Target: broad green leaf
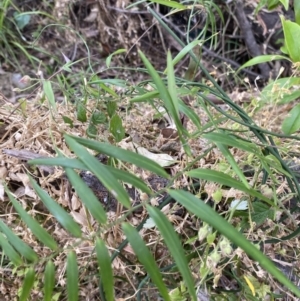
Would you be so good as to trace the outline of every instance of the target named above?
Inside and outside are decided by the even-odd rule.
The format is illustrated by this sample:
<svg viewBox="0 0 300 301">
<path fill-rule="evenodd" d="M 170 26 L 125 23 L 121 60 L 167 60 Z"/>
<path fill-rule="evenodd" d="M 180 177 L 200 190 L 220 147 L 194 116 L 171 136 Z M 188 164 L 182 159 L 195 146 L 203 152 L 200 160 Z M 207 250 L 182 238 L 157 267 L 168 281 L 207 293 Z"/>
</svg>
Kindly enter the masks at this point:
<svg viewBox="0 0 300 301">
<path fill-rule="evenodd" d="M 87 115 L 86 108 L 82 102 L 78 102 L 76 106 L 77 117 L 78 121 L 82 122 L 86 122 L 87 120 Z"/>
<path fill-rule="evenodd" d="M 180 272 L 185 283 L 188 289 L 190 296 L 193 301 L 196 301 L 197 299 L 194 286 L 194 280 L 189 269 L 187 260 L 184 253 L 181 243 L 177 234 L 174 230 L 172 226 L 166 217 L 161 211 L 156 208 L 147 205 L 147 210 L 150 216 L 154 221 L 166 244 L 175 262 L 177 267 Z"/>
<path fill-rule="evenodd" d="M 294 8 L 295 16 L 295 20 L 298 25 L 300 25 L 300 1 L 298 0 L 294 0 Z"/>
<path fill-rule="evenodd" d="M 108 69 L 110 66 L 111 61 L 113 56 L 126 52 L 128 51 L 125 49 L 119 49 L 117 50 L 111 54 L 106 58 L 106 65 Z"/>
<path fill-rule="evenodd" d="M 6 236 L 5 238 L 1 232 L 0 233 L 0 246 L 1 246 L 4 253 L 10 260 L 15 266 L 19 266 L 24 263 L 19 255 L 9 243 L 6 238 Z"/>
<path fill-rule="evenodd" d="M 280 0 L 280 1 L 284 7 L 287 12 L 289 8 L 289 0 Z"/>
<path fill-rule="evenodd" d="M 117 107 L 117 105 L 115 101 L 109 101 L 107 104 L 107 113 L 110 118 L 113 118 L 111 117 L 115 114 Z"/>
<path fill-rule="evenodd" d="M 136 153 L 125 150 L 109 144 L 87 139 L 74 136 L 69 136 L 80 144 L 88 148 L 118 159 L 126 162 L 131 163 L 137 166 L 145 169 L 165 178 L 170 178 L 166 171 L 162 168 L 155 162 L 147 158 Z"/>
<path fill-rule="evenodd" d="M 225 173 L 213 170 L 205 169 L 197 169 L 187 172 L 186 174 L 191 177 L 202 179 L 209 181 L 216 182 L 220 184 L 235 188 L 246 193 L 250 195 L 258 198 L 264 201 L 270 205 L 273 205 L 272 201 L 271 201 L 266 197 L 260 193 L 253 189 L 249 189 L 242 183 L 238 181 L 226 174 Z"/>
<path fill-rule="evenodd" d="M 100 163 L 97 159 L 93 156 L 81 145 L 76 142 L 76 140 L 67 135 L 64 135 L 65 140 L 69 146 L 79 158 L 87 167 L 101 182 L 114 197 L 122 204 L 127 208 L 129 208 L 131 204 L 128 194 L 121 184 L 120 184 L 105 165 Z"/>
<path fill-rule="evenodd" d="M 28 163 L 30 164 L 41 165 L 60 166 L 68 168 L 83 170 L 88 170 L 87 166 L 77 159 L 71 159 L 64 157 L 60 158 L 45 158 L 30 160 Z M 112 174 L 115 177 L 119 180 L 124 182 L 130 184 L 146 193 L 151 194 L 151 190 L 148 187 L 141 179 L 134 175 L 126 171 L 107 165 L 106 167 Z"/>
<path fill-rule="evenodd" d="M 105 210 L 104 209 L 99 201 L 92 191 L 88 186 L 78 175 L 74 170 L 69 168 L 65 168 L 65 171 L 67 176 L 78 195 L 93 217 L 100 223 L 106 223 L 107 219 Z"/>
<path fill-rule="evenodd" d="M 16 235 L 11 230 L 1 219 L 0 221 L 0 227 L 1 231 L 6 237 L 9 243 L 25 258 L 30 261 L 36 261 L 39 259 L 36 253 L 25 243 Z"/>
<path fill-rule="evenodd" d="M 300 51 L 299 53 L 300 45 L 300 25 L 294 22 L 288 20 L 286 21 L 282 15 L 280 17 L 281 19 L 284 33 L 285 45 L 289 53 L 290 58 L 291 58 L 294 63 L 299 62 L 300 62 Z"/>
<path fill-rule="evenodd" d="M 79 285 L 78 268 L 76 255 L 74 251 L 72 251 L 68 253 L 67 258 L 67 270 L 66 275 L 67 273 L 67 291 L 68 301 L 77 301 L 79 296 L 78 294 L 79 290 L 78 283 Z"/>
<path fill-rule="evenodd" d="M 240 67 L 236 72 L 237 73 L 241 70 L 247 67 L 248 67 L 259 64 L 273 61 L 274 60 L 280 60 L 282 59 L 289 60 L 289 58 L 281 55 L 263 55 L 256 57 L 252 59 L 251 59 Z"/>
<path fill-rule="evenodd" d="M 16 12 L 14 14 L 14 18 L 18 27 L 18 29 L 23 30 L 25 26 L 29 24 L 31 18 L 30 14 L 22 13 L 20 14 Z"/>
<path fill-rule="evenodd" d="M 280 282 L 293 292 L 296 296 L 300 297 L 300 291 L 298 287 L 293 283 L 275 266 L 273 262 L 249 241 L 236 229 L 218 214 L 209 206 L 204 202 L 198 198 L 188 192 L 180 190 L 177 191 L 173 190 L 168 190 L 168 194 L 185 207 L 189 211 L 197 216 L 203 221 L 209 224 L 230 240 L 232 243 L 241 248 L 252 258 L 256 261 L 268 272 L 272 275 Z"/>
<path fill-rule="evenodd" d="M 155 261 L 149 250 L 146 246 L 143 240 L 140 236 L 137 230 L 127 223 L 123 223 L 122 226 L 124 232 L 130 244 L 138 258 L 141 263 L 142 263 L 153 282 L 157 287 L 164 301 L 165 300 L 171 300 L 169 296 L 168 291 L 163 281 L 162 276 L 158 267 Z"/>
<path fill-rule="evenodd" d="M 97 134 L 97 130 L 96 126 L 92 123 L 89 123 L 89 125 L 87 129 L 86 133 L 89 138 L 96 138 Z"/>
<path fill-rule="evenodd" d="M 81 237 L 81 230 L 79 226 L 69 214 L 56 202 L 40 187 L 33 178 L 29 176 L 30 182 L 43 203 L 47 208 L 49 211 L 56 219 L 62 226 L 64 228 L 75 237 Z"/>
<path fill-rule="evenodd" d="M 40 242 L 41 242 L 46 246 L 53 250 L 57 250 L 57 245 L 55 241 L 52 237 L 45 229 L 41 227 L 39 223 L 29 215 L 7 189 L 5 189 L 6 192 L 15 209 L 18 213 L 23 222 L 27 225 Z"/>
<path fill-rule="evenodd" d="M 112 135 L 114 136 L 115 140 L 117 143 L 121 141 L 125 136 L 125 132 L 124 128 L 122 124 L 122 119 L 116 114 L 114 114 L 110 120 L 109 126 L 109 130 Z"/>
<path fill-rule="evenodd" d="M 103 284 L 103 287 L 105 292 L 106 300 L 109 301 L 113 301 L 115 300 L 114 293 L 114 284 L 113 273 L 111 263 L 111 259 L 107 249 L 103 240 L 97 238 L 96 243 L 96 251 L 98 264 L 100 268 L 99 270 L 100 278 Z"/>
<path fill-rule="evenodd" d="M 92 115 L 91 117 L 91 121 L 96 125 L 105 123 L 106 121 L 106 115 L 102 112 L 103 111 L 95 110 Z"/>
<path fill-rule="evenodd" d="M 72 119 L 70 119 L 70 118 L 66 116 L 62 116 L 63 120 L 66 124 L 69 124 L 72 129 L 74 125 Z"/>
<path fill-rule="evenodd" d="M 54 110 L 56 110 L 56 105 L 54 93 L 52 87 L 51 81 L 47 80 L 44 80 L 43 83 L 43 89 L 47 99 L 49 101 L 50 107 Z"/>
<path fill-rule="evenodd" d="M 19 301 L 25 301 L 29 300 L 29 298 L 30 292 L 33 286 L 35 278 L 35 272 L 33 268 L 29 268 L 25 276 L 24 282 L 23 282 L 21 295 L 19 299 Z"/>
<path fill-rule="evenodd" d="M 299 130 L 300 126 L 300 104 L 297 104 L 289 113 L 289 114 L 284 120 L 282 124 L 282 130 L 286 135 L 290 135 L 294 133 Z"/>
<path fill-rule="evenodd" d="M 47 262 L 47 263 L 44 274 L 44 297 L 43 301 L 52 301 L 52 297 L 53 291 L 55 284 L 55 267 L 52 261 L 51 260 Z"/>
</svg>

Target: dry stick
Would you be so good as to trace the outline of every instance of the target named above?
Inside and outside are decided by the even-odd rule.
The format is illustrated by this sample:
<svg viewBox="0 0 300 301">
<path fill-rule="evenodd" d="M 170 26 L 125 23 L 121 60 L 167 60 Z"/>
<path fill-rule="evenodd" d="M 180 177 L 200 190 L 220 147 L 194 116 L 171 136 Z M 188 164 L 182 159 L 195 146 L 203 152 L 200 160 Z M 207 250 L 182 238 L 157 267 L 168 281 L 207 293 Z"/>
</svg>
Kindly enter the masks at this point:
<svg viewBox="0 0 300 301">
<path fill-rule="evenodd" d="M 254 36 L 252 30 L 251 26 L 245 14 L 244 9 L 243 1 L 239 0 L 237 0 L 236 11 L 236 16 L 241 30 L 244 38 L 245 43 L 250 55 L 253 57 L 256 57 L 262 55 L 262 54 L 257 44 Z M 262 63 L 264 64 L 259 64 L 258 66 L 261 72 L 261 76 L 266 79 L 269 79 L 271 70 L 267 63 Z"/>
</svg>

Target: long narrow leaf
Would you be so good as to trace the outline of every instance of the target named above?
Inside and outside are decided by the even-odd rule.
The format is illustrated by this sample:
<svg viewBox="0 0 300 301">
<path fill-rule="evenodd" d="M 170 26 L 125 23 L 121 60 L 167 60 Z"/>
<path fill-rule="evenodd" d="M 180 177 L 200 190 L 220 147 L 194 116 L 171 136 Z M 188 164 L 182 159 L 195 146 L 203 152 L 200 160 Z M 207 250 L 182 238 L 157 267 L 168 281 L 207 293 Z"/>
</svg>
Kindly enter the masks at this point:
<svg viewBox="0 0 300 301">
<path fill-rule="evenodd" d="M 81 230 L 79 226 L 69 214 L 56 202 L 41 188 L 40 187 L 30 176 L 29 178 L 31 183 L 33 187 L 43 203 L 47 208 L 49 211 L 66 230 L 74 236 L 77 237 L 81 237 Z"/>
<path fill-rule="evenodd" d="M 152 280 L 156 285 L 160 293 L 164 300 L 171 300 L 169 296 L 168 291 L 163 281 L 162 276 L 153 257 L 140 236 L 137 230 L 133 228 L 130 224 L 124 223 L 122 226 L 125 234 L 140 262 L 142 263 Z"/>
<path fill-rule="evenodd" d="M 102 164 L 94 157 L 82 146 L 69 136 L 65 135 L 66 141 L 70 147 L 81 160 L 88 168 L 92 172 L 95 174 L 95 175 L 114 197 L 122 204 L 128 209 L 131 205 L 129 197 L 126 191 L 109 171 L 106 166 Z"/>
<path fill-rule="evenodd" d="M 32 232 L 37 238 L 40 241 L 45 245 L 50 248 L 50 249 L 55 250 L 57 249 L 57 245 L 55 241 L 52 237 L 45 229 L 41 227 L 39 223 L 29 215 L 7 189 L 5 187 L 5 190 L 8 196 L 14 207 L 18 213 L 23 222 L 30 228 Z"/>
<path fill-rule="evenodd" d="M 67 168 L 77 169 L 84 170 L 88 170 L 87 166 L 77 159 L 72 159 L 64 157 L 59 157 L 57 158 L 43 158 L 31 160 L 30 159 L 29 164 L 41 165 L 60 166 Z M 119 180 L 124 182 L 130 184 L 146 193 L 150 194 L 152 192 L 151 191 L 145 183 L 140 179 L 136 176 L 126 171 L 118 169 L 114 167 L 107 165 L 106 167 L 113 176 Z"/>
<path fill-rule="evenodd" d="M 25 243 L 16 235 L 11 231 L 9 227 L 1 220 L 0 221 L 0 228 L 7 238 L 7 239 L 12 246 L 25 258 L 30 261 L 34 261 L 33 262 L 38 260 L 38 257 L 36 253 Z"/>
<path fill-rule="evenodd" d="M 78 295 L 79 290 L 78 283 L 79 279 L 78 274 L 78 268 L 76 255 L 74 251 L 72 251 L 68 254 L 67 259 L 67 291 L 68 301 L 77 301 L 79 296 Z"/>
<path fill-rule="evenodd" d="M 23 262 L 20 256 L 19 255 L 2 234 L 1 232 L 0 235 L 0 246 L 1 246 L 3 250 L 5 255 L 8 256 L 8 257 L 13 264 L 17 266 L 20 266 Z"/>
<path fill-rule="evenodd" d="M 44 278 L 44 301 L 51 301 L 54 287 L 55 283 L 55 269 L 54 265 L 52 261 L 48 261 L 45 269 Z"/>
<path fill-rule="evenodd" d="M 189 268 L 188 263 L 186 258 L 180 241 L 172 226 L 164 214 L 156 208 L 147 205 L 147 210 L 154 221 L 164 239 L 165 242 L 171 254 L 174 259 L 179 270 L 187 287 L 192 300 L 196 301 L 197 299 L 194 286 L 194 281 Z"/>
<path fill-rule="evenodd" d="M 156 162 L 136 153 L 126 150 L 117 147 L 106 143 L 103 143 L 92 140 L 79 137 L 71 136 L 67 136 L 70 137 L 80 144 L 88 148 L 118 159 L 126 162 L 131 163 L 137 166 L 150 171 L 156 174 L 165 178 L 169 178 L 169 176 L 165 170 L 158 164 Z"/>
<path fill-rule="evenodd" d="M 33 268 L 30 268 L 27 272 L 25 276 L 24 282 L 23 282 L 21 295 L 19 299 L 19 301 L 25 301 L 29 300 L 28 298 L 30 294 L 30 292 L 33 286 L 35 277 L 35 273 Z"/>
<path fill-rule="evenodd" d="M 107 301 L 113 301 L 115 300 L 114 295 L 114 284 L 113 273 L 111 265 L 111 259 L 107 249 L 104 242 L 101 239 L 97 238 L 96 243 L 96 252 L 97 256 L 98 264 L 100 268 L 99 273 L 100 273 L 100 277 L 102 281 Z"/>
<path fill-rule="evenodd" d="M 259 250 L 250 242 L 238 231 L 204 202 L 194 196 L 188 192 L 179 190 L 180 191 L 170 190 L 168 192 L 170 195 L 172 197 L 181 204 L 188 210 L 199 217 L 200 219 L 209 224 L 225 236 L 233 243 L 241 248 L 251 257 L 255 260 L 268 272 L 284 285 L 290 289 L 296 296 L 300 297 L 300 291 L 298 287 L 294 284 L 276 267 L 272 261 Z"/>
<path fill-rule="evenodd" d="M 270 205 L 273 205 L 272 201 L 271 201 L 266 197 L 252 188 L 250 189 L 246 188 L 244 184 L 238 181 L 226 174 L 225 173 L 213 170 L 205 169 L 197 169 L 187 172 L 186 174 L 191 177 L 202 179 L 209 181 L 216 182 L 220 184 L 235 188 L 246 193 L 250 195 L 258 198 L 264 201 Z"/>
<path fill-rule="evenodd" d="M 106 212 L 93 192 L 77 174 L 74 170 L 69 168 L 65 168 L 66 173 L 70 181 L 78 195 L 93 217 L 100 223 L 106 223 L 107 219 Z"/>
</svg>

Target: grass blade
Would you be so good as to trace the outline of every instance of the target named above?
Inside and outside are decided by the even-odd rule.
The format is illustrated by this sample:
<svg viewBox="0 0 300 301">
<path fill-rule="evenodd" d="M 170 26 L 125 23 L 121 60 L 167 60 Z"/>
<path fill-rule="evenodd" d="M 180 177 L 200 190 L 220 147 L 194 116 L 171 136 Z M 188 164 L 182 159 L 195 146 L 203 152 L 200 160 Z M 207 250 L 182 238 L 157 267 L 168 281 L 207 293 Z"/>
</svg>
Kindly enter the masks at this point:
<svg viewBox="0 0 300 301">
<path fill-rule="evenodd" d="M 162 276 L 152 255 L 142 239 L 138 233 L 138 231 L 129 224 L 125 222 L 122 226 L 125 234 L 140 262 L 142 263 L 152 280 L 156 285 L 160 293 L 164 300 L 171 300 L 166 287 L 163 281 Z"/>
<path fill-rule="evenodd" d="M 44 278 L 44 301 L 51 301 L 54 287 L 55 283 L 55 269 L 54 265 L 52 261 L 48 261 L 45 269 Z"/>
<path fill-rule="evenodd" d="M 267 271 L 272 275 L 279 281 L 293 292 L 296 296 L 300 297 L 300 291 L 296 285 L 286 278 L 284 274 L 280 271 L 277 268 L 272 261 L 259 250 L 250 242 L 238 231 L 230 224 L 224 219 L 220 216 L 210 207 L 201 200 L 197 198 L 188 192 L 180 190 L 178 191 L 172 190 L 168 190 L 168 193 L 177 201 L 181 204 L 188 210 L 197 216 L 205 222 L 209 224 L 225 236 L 233 243 L 241 248 L 251 257 L 255 260 Z"/>
<path fill-rule="evenodd" d="M 0 228 L 3 233 L 6 237 L 9 242 L 23 257 L 30 261 L 34 262 L 38 260 L 39 259 L 36 253 L 25 243 L 16 235 L 12 232 L 10 228 L 1 220 L 0 221 Z"/>
<path fill-rule="evenodd" d="M 171 254 L 174 259 L 179 270 L 187 287 L 192 300 L 196 301 L 197 299 L 194 286 L 194 281 L 189 268 L 188 263 L 186 258 L 180 241 L 178 236 L 174 230 L 172 226 L 164 214 L 156 208 L 147 205 L 147 210 L 154 221 L 164 239 L 165 242 Z"/>
<path fill-rule="evenodd" d="M 30 268 L 27 272 L 25 276 L 24 282 L 23 283 L 21 295 L 19 301 L 27 301 L 30 294 L 30 292 L 34 283 L 35 277 L 35 273 L 33 268 Z"/>
<path fill-rule="evenodd" d="M 0 244 L 3 250 L 5 255 L 8 256 L 8 257 L 13 264 L 17 266 L 19 266 L 24 263 L 19 255 L 2 234 L 1 232 L 0 234 Z"/>
<path fill-rule="evenodd" d="M 78 273 L 78 268 L 76 255 L 74 251 L 72 251 L 68 254 L 67 259 L 67 291 L 68 301 L 78 301 L 78 294 L 79 290 L 78 285 L 79 280 Z"/>
<path fill-rule="evenodd" d="M 112 269 L 111 264 L 111 259 L 107 249 L 104 242 L 101 239 L 97 238 L 96 243 L 96 252 L 97 256 L 98 264 L 100 268 L 99 272 L 101 280 L 102 280 L 103 286 L 105 292 L 106 300 L 109 301 L 113 301 L 115 300 L 114 295 L 114 282 Z"/>
<path fill-rule="evenodd" d="M 38 240 L 44 244 L 46 246 L 53 250 L 57 250 L 57 245 L 55 241 L 51 236 L 45 229 L 41 227 L 39 223 L 29 215 L 7 189 L 5 187 L 5 190 L 7 194 L 15 209 L 18 213 L 23 222 L 31 229 L 32 233 L 36 236 Z"/>
<path fill-rule="evenodd" d="M 107 219 L 106 213 L 103 207 L 93 192 L 88 186 L 77 174 L 74 170 L 69 168 L 65 168 L 65 169 L 67 176 L 78 195 L 93 217 L 100 223 L 106 223 Z"/>
<path fill-rule="evenodd" d="M 102 164 L 94 157 L 82 146 L 69 136 L 65 135 L 66 142 L 75 153 L 88 168 L 101 182 L 114 197 L 122 204 L 127 208 L 129 208 L 131 204 L 129 197 L 126 191 L 109 171 L 106 166 Z"/>
<path fill-rule="evenodd" d="M 29 175 L 30 182 L 43 203 L 47 208 L 49 211 L 63 227 L 64 228 L 75 237 L 81 237 L 81 230 L 79 226 L 69 214 L 56 202 L 37 184 L 35 180 L 33 180 Z"/>
</svg>

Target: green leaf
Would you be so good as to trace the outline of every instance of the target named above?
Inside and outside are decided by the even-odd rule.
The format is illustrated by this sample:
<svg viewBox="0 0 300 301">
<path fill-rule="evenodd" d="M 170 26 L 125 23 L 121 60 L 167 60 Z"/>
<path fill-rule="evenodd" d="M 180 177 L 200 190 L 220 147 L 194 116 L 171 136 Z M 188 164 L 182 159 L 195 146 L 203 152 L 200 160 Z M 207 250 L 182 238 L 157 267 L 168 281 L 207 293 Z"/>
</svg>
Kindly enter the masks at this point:
<svg viewBox="0 0 300 301">
<path fill-rule="evenodd" d="M 55 267 L 52 261 L 51 260 L 47 262 L 47 263 L 44 274 L 44 301 L 52 301 L 52 296 L 55 283 Z"/>
<path fill-rule="evenodd" d="M 150 216 L 154 221 L 159 231 L 163 237 L 166 244 L 175 262 L 177 267 L 180 272 L 187 287 L 192 300 L 196 301 L 197 299 L 194 286 L 194 280 L 189 269 L 187 260 L 184 253 L 181 243 L 178 236 L 174 230 L 172 226 L 166 217 L 161 211 L 156 208 L 147 205 L 147 210 Z"/>
<path fill-rule="evenodd" d="M 280 0 L 280 1 L 284 7 L 287 12 L 289 8 L 289 0 Z"/>
<path fill-rule="evenodd" d="M 167 56 L 167 71 L 168 87 L 168 91 L 170 95 L 171 99 L 174 108 L 174 112 L 178 117 L 179 115 L 179 103 L 177 94 L 177 90 L 175 78 L 175 74 L 173 65 L 172 58 L 170 51 L 168 51 Z"/>
<path fill-rule="evenodd" d="M 68 301 L 77 301 L 78 299 L 78 294 L 79 290 L 78 285 L 79 281 L 78 272 L 78 268 L 76 255 L 74 251 L 71 251 L 67 256 L 67 291 Z"/>
<path fill-rule="evenodd" d="M 77 117 L 78 121 L 82 122 L 86 122 L 87 120 L 87 116 L 86 109 L 83 103 L 79 102 L 78 102 L 76 107 L 77 113 Z"/>
<path fill-rule="evenodd" d="M 82 180 L 74 170 L 69 168 L 65 168 L 65 170 L 66 174 L 72 185 L 75 189 L 76 192 L 93 217 L 100 223 L 106 223 L 107 219 L 106 213 L 104 209 L 99 201 L 92 191 L 85 182 L 82 181 Z"/>
<path fill-rule="evenodd" d="M 24 223 L 30 228 L 32 232 L 37 238 L 40 241 L 46 246 L 48 246 L 50 249 L 55 250 L 57 249 L 57 245 L 55 241 L 52 237 L 45 229 L 41 227 L 39 223 L 29 215 L 7 189 L 6 187 L 5 190 L 7 194 L 15 209 Z"/>
<path fill-rule="evenodd" d="M 268 272 L 272 275 L 280 282 L 293 292 L 296 296 L 300 297 L 300 291 L 298 287 L 294 284 L 275 266 L 273 262 L 258 249 L 230 224 L 218 214 L 210 207 L 201 200 L 197 198 L 188 192 L 179 190 L 179 191 L 172 190 L 168 190 L 168 194 L 185 207 L 189 211 L 197 216 L 203 221 L 209 224 L 230 240 L 232 243 L 241 248 L 252 258 L 256 261 Z"/>
<path fill-rule="evenodd" d="M 24 283 L 23 281 L 21 296 L 20 295 L 19 301 L 25 301 L 29 300 L 28 297 L 29 299 L 30 292 L 33 286 L 35 278 L 35 272 L 33 268 L 29 268 L 25 276 Z"/>
<path fill-rule="evenodd" d="M 63 120 L 66 124 L 70 125 L 71 128 L 75 127 L 74 126 L 72 119 L 70 119 L 70 118 L 66 116 L 62 116 Z"/>
<path fill-rule="evenodd" d="M 77 159 L 71 159 L 64 157 L 60 157 L 62 158 L 45 158 L 30 160 L 28 163 L 30 164 L 41 165 L 60 166 L 68 168 L 84 170 L 88 170 L 87 166 Z M 106 167 L 112 174 L 115 177 L 119 180 L 124 181 L 122 182 L 128 183 L 148 194 L 151 194 L 152 192 L 144 182 L 136 176 L 126 171 L 107 165 Z"/>
<path fill-rule="evenodd" d="M 97 110 L 95 110 L 92 115 L 91 118 L 92 123 L 96 125 L 105 123 L 106 122 L 106 118 L 105 114 L 101 111 Z"/>
<path fill-rule="evenodd" d="M 168 291 L 163 281 L 161 273 L 154 259 L 149 250 L 140 236 L 137 230 L 127 223 L 123 223 L 122 226 L 124 232 L 128 240 L 139 260 L 142 264 L 149 275 L 153 282 L 157 287 L 164 301 L 165 300 L 171 300 L 169 296 Z"/>
<path fill-rule="evenodd" d="M 289 113 L 289 114 L 284 120 L 282 124 L 282 131 L 287 135 L 293 134 L 294 133 L 299 130 L 300 126 L 300 104 L 297 104 Z"/>
<path fill-rule="evenodd" d="M 80 144 L 88 148 L 107 155 L 132 164 L 150 171 L 156 174 L 165 178 L 169 178 L 169 176 L 164 169 L 159 166 L 156 162 L 136 153 L 116 147 L 107 143 L 103 143 L 96 141 L 75 136 L 69 136 Z"/>
<path fill-rule="evenodd" d="M 161 4 L 168 7 L 180 9 L 185 10 L 187 7 L 176 1 L 164 0 L 152 0 L 150 1 L 156 3 Z"/>
<path fill-rule="evenodd" d="M 98 264 L 100 268 L 99 271 L 100 277 L 103 284 L 103 287 L 105 292 L 106 300 L 109 301 L 113 301 L 115 300 L 114 295 L 114 284 L 113 273 L 111 265 L 111 259 L 107 249 L 104 242 L 101 239 L 97 238 L 96 243 L 96 251 Z"/>
<path fill-rule="evenodd" d="M 36 253 L 25 243 L 16 235 L 12 232 L 10 228 L 1 220 L 0 221 L 0 228 L 3 233 L 6 237 L 9 243 L 25 258 L 30 261 L 36 262 L 39 259 Z"/>
<path fill-rule="evenodd" d="M 47 99 L 49 102 L 50 107 L 54 110 L 56 110 L 56 105 L 54 93 L 52 87 L 51 81 L 47 80 L 44 80 L 43 83 L 43 89 Z"/>
<path fill-rule="evenodd" d="M 294 22 L 287 20 L 287 22 L 281 14 L 280 18 L 281 18 L 284 34 L 285 41 L 285 45 L 288 51 L 290 57 L 294 63 L 296 62 L 300 62 L 300 51 L 299 53 L 300 45 L 300 25 Z"/>
<path fill-rule="evenodd" d="M 96 127 L 93 123 L 89 123 L 88 127 L 86 132 L 88 137 L 92 138 L 96 138 L 97 134 L 97 129 Z"/>
<path fill-rule="evenodd" d="M 112 118 L 112 115 L 113 117 L 115 113 L 117 108 L 117 105 L 115 101 L 109 101 L 107 104 L 107 112 L 109 117 Z"/>
<path fill-rule="evenodd" d="M 125 49 L 119 49 L 117 50 L 111 54 L 106 58 L 106 65 L 108 69 L 110 66 L 111 61 L 113 56 L 126 52 L 128 51 Z"/>
<path fill-rule="evenodd" d="M 64 228 L 75 237 L 81 237 L 82 234 L 79 226 L 69 214 L 56 202 L 40 187 L 33 178 L 29 176 L 30 182 L 43 203 L 47 208 L 49 211 L 56 219 L 62 226 Z"/>
<path fill-rule="evenodd" d="M 21 258 L 17 252 L 15 250 L 9 243 L 6 238 L 6 237 L 3 236 L 1 232 L 0 233 L 0 244 L 3 250 L 5 255 L 8 256 L 8 257 L 12 263 L 16 266 L 19 266 L 24 263 L 23 262 Z"/>
<path fill-rule="evenodd" d="M 110 122 L 110 126 L 109 128 L 110 132 L 114 137 L 116 142 L 120 142 L 125 136 L 125 132 L 124 128 L 122 124 L 122 119 L 116 114 L 111 118 Z"/>
<path fill-rule="evenodd" d="M 31 17 L 29 14 L 25 13 L 18 14 L 16 11 L 14 14 L 14 18 L 18 27 L 18 29 L 23 30 L 25 26 L 29 24 Z"/>
<path fill-rule="evenodd" d="M 101 182 L 114 197 L 122 204 L 127 208 L 129 208 L 131 204 L 129 197 L 126 191 L 109 171 L 107 167 L 99 162 L 96 158 L 91 155 L 86 149 L 76 142 L 76 140 L 67 135 L 64 135 L 65 140 L 70 147 L 80 159 L 87 167 Z"/>
<path fill-rule="evenodd" d="M 148 92 L 142 93 L 142 94 L 131 99 L 130 102 L 134 103 L 135 102 L 146 102 L 153 99 L 154 98 L 158 97 L 159 96 L 159 92 L 157 91 L 150 91 L 152 92 Z"/>
<path fill-rule="evenodd" d="M 289 58 L 281 55 L 261 55 L 249 60 L 249 61 L 242 65 L 236 72 L 236 73 L 240 72 L 240 70 L 244 69 L 244 68 L 259 64 L 273 61 L 274 60 L 279 60 L 283 59 L 285 60 L 289 60 Z"/>
<path fill-rule="evenodd" d="M 294 0 L 294 1 L 293 5 L 294 3 L 295 20 L 298 25 L 300 25 L 300 1 L 296 0 Z"/>
<path fill-rule="evenodd" d="M 261 202 L 253 202 L 252 205 L 253 211 L 251 214 L 251 218 L 252 222 L 255 222 L 257 227 L 258 227 L 263 223 L 264 223 L 267 218 L 272 219 L 274 215 L 274 210 L 265 204 Z"/>
<path fill-rule="evenodd" d="M 245 185 L 226 174 L 225 173 L 213 170 L 205 169 L 196 169 L 188 172 L 186 174 L 191 177 L 202 179 L 209 181 L 216 182 L 220 184 L 235 188 L 246 193 L 250 195 L 258 198 L 264 201 L 270 205 L 274 204 L 266 197 L 260 193 L 253 189 L 248 189 Z"/>
</svg>

